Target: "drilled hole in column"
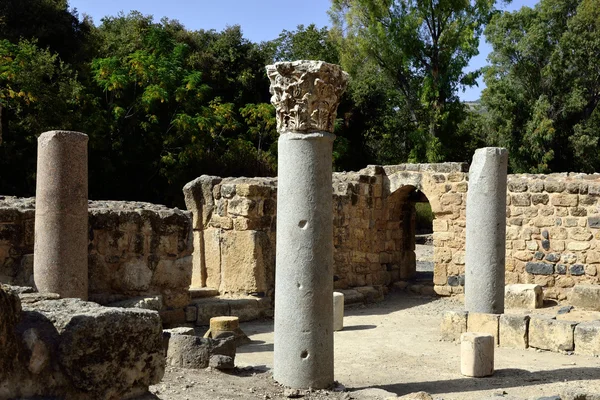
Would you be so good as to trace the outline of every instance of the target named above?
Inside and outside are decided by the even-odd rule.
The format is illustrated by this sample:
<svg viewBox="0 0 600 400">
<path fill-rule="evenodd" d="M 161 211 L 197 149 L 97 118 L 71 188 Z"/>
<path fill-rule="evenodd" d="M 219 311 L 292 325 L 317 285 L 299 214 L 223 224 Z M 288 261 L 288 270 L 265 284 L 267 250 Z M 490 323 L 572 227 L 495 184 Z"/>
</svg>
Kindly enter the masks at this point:
<svg viewBox="0 0 600 400">
<path fill-rule="evenodd" d="M 297 285 L 296 283 L 298 289 L 302 289 L 302 284 L 298 282 L 297 281 Z"/>
<path fill-rule="evenodd" d="M 298 224 L 298 226 L 302 229 L 306 229 L 307 225 L 307 221 L 305 220 L 301 220 Z"/>
<path fill-rule="evenodd" d="M 301 355 L 301 358 L 304 359 L 308 358 L 309 354 L 307 350 L 303 350 L 300 355 Z"/>
</svg>

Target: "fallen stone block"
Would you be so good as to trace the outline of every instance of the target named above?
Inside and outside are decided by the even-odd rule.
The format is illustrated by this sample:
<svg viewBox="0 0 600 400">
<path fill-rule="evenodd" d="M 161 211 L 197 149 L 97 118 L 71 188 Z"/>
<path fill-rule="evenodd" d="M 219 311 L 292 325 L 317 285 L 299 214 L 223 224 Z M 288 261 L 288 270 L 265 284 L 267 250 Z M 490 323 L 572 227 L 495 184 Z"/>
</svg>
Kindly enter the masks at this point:
<svg viewBox="0 0 600 400">
<path fill-rule="evenodd" d="M 103 307 L 97 304 L 76 299 L 40 300 L 22 304 L 23 310 L 19 313 L 19 299 L 0 288 L 0 346 L 4 355 L 0 359 L 0 398 L 88 398 L 101 399 L 134 397 L 145 393 L 150 385 L 158 383 L 164 374 L 165 359 L 162 347 L 162 327 L 159 315 L 156 311 Z"/>
<path fill-rule="evenodd" d="M 600 356 L 600 321 L 592 321 L 580 323 L 575 327 L 574 336 L 575 353 L 577 354 L 595 356 Z"/>
<path fill-rule="evenodd" d="M 531 284 L 511 284 L 505 286 L 505 308 L 511 309 L 514 308 L 535 309 L 543 307 L 543 291 L 541 285 Z"/>
<path fill-rule="evenodd" d="M 600 311 L 600 286 L 596 285 L 575 285 L 571 290 L 568 296 L 569 305 L 570 304 L 576 307 L 589 310 Z"/>
<path fill-rule="evenodd" d="M 494 342 L 498 345 L 499 329 L 499 314 L 475 313 L 469 313 L 467 320 L 467 332 L 475 332 L 479 333 L 492 335 L 494 338 Z"/>
<path fill-rule="evenodd" d="M 168 345 L 167 358 L 167 365 L 193 369 L 200 369 L 208 367 L 212 356 L 219 355 L 231 357 L 234 361 L 236 352 L 236 346 L 234 338 L 230 337 L 222 339 L 203 338 L 189 335 L 171 335 Z"/>
<path fill-rule="evenodd" d="M 443 313 L 440 329 L 441 331 L 441 336 L 442 340 L 449 341 L 459 341 L 462 333 L 467 332 L 467 323 L 468 313 L 464 311 L 447 311 Z"/>
<path fill-rule="evenodd" d="M 528 334 L 529 316 L 525 315 L 509 314 L 502 314 L 499 319 L 499 345 L 502 347 L 524 349 L 528 347 Z"/>
<path fill-rule="evenodd" d="M 483 377 L 492 375 L 494 371 L 494 356 L 495 338 L 491 335 L 472 332 L 466 332 L 461 335 L 461 374 L 466 376 L 475 377 Z"/>
<path fill-rule="evenodd" d="M 529 324 L 529 346 L 535 348 L 557 352 L 566 351 L 572 351 L 574 348 L 574 329 L 577 323 L 570 321 L 561 321 L 542 316 L 531 316 Z"/>
</svg>

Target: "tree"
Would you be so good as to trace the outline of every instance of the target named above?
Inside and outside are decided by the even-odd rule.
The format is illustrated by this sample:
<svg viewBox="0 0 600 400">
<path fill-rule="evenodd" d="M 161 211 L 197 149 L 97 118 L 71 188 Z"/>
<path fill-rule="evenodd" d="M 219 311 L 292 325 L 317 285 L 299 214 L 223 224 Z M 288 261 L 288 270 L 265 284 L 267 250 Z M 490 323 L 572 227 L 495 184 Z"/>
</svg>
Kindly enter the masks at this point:
<svg viewBox="0 0 600 400">
<path fill-rule="evenodd" d="M 600 136 L 600 111 L 597 106 L 600 99 L 600 65 L 596 62 L 600 54 L 600 0 L 543 0 L 532 9 L 526 7 L 517 12 L 501 14 L 492 20 L 485 32 L 494 49 L 490 56 L 491 64 L 485 71 L 485 80 L 487 87 L 482 94 L 482 102 L 489 112 L 488 136 L 494 142 L 510 149 L 510 168 L 516 172 L 537 172 L 542 173 L 571 170 L 592 172 L 600 167 L 600 158 L 596 152 Z"/>
<path fill-rule="evenodd" d="M 58 55 L 46 49 L 40 49 L 35 42 L 24 40 L 14 44 L 6 40 L 0 40 L 0 102 L 2 131 L 4 139 L 0 148 L 0 170 L 12 172 L 0 175 L 0 191 L 17 195 L 30 195 L 34 193 L 35 184 L 34 175 L 36 162 L 37 136 L 45 131 L 53 129 L 74 129 L 78 119 L 76 109 L 80 101 L 82 88 L 70 67 L 58 59 Z"/>
<path fill-rule="evenodd" d="M 376 68 L 373 72 L 384 74 L 399 94 L 390 100 L 397 101 L 393 108 L 411 123 L 403 127 L 408 131 L 406 147 L 409 151 L 411 161 L 437 161 L 453 159 L 464 159 L 466 155 L 454 135 L 461 120 L 465 118 L 464 109 L 456 94 L 461 87 L 474 85 L 479 72 L 465 72 L 465 68 L 472 57 L 478 53 L 479 38 L 484 26 L 495 12 L 496 0 L 333 0 L 331 14 L 334 21 L 335 33 L 340 45 L 342 66 L 354 76 L 363 67 Z"/>
</svg>

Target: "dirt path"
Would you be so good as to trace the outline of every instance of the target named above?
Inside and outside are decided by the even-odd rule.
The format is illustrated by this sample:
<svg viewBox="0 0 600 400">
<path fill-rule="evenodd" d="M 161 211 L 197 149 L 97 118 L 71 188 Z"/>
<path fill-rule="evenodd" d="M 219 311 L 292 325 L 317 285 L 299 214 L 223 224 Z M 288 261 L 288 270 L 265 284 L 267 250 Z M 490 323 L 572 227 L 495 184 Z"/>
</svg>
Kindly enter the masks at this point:
<svg viewBox="0 0 600 400">
<path fill-rule="evenodd" d="M 536 399 L 561 393 L 565 388 L 585 390 L 589 393 L 600 393 L 600 359 L 596 358 L 529 350 L 496 349 L 496 372 L 493 377 L 480 379 L 466 378 L 459 374 L 459 344 L 439 341 L 439 323 L 443 310 L 462 309 L 462 304 L 453 299 L 416 296 L 401 292 L 396 292 L 388 295 L 383 303 L 346 310 L 345 329 L 335 333 L 335 378 L 349 390 L 345 393 L 320 392 L 304 393 L 306 399 L 383 399 L 392 395 L 401 395 L 418 391 L 427 391 L 436 399 L 461 400 L 494 398 L 515 399 Z M 273 399 L 286 398 L 283 388 L 277 385 L 271 377 L 273 342 L 273 321 L 242 323 L 242 328 L 254 342 L 239 348 L 235 363 L 241 367 L 253 367 L 231 375 L 214 371 L 168 370 L 163 383 L 152 388 L 156 399 Z"/>
</svg>

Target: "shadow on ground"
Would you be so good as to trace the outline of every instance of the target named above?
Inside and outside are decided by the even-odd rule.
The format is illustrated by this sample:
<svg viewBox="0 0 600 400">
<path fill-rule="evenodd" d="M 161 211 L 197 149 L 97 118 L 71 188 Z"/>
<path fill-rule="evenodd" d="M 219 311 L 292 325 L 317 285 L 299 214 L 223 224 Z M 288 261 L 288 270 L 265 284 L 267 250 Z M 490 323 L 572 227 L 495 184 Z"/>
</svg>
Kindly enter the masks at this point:
<svg viewBox="0 0 600 400">
<path fill-rule="evenodd" d="M 450 393 L 457 393 L 469 391 L 479 391 L 503 388 L 519 387 L 576 380 L 597 380 L 600 376 L 600 368 L 568 368 L 542 371 L 530 372 L 525 369 L 505 369 L 497 370 L 492 377 L 482 378 L 467 378 L 420 382 L 403 383 L 355 388 L 349 388 L 349 392 L 372 388 L 377 388 L 395 393 L 400 396 L 411 393 L 420 391 L 424 391 L 431 394 Z"/>
</svg>

